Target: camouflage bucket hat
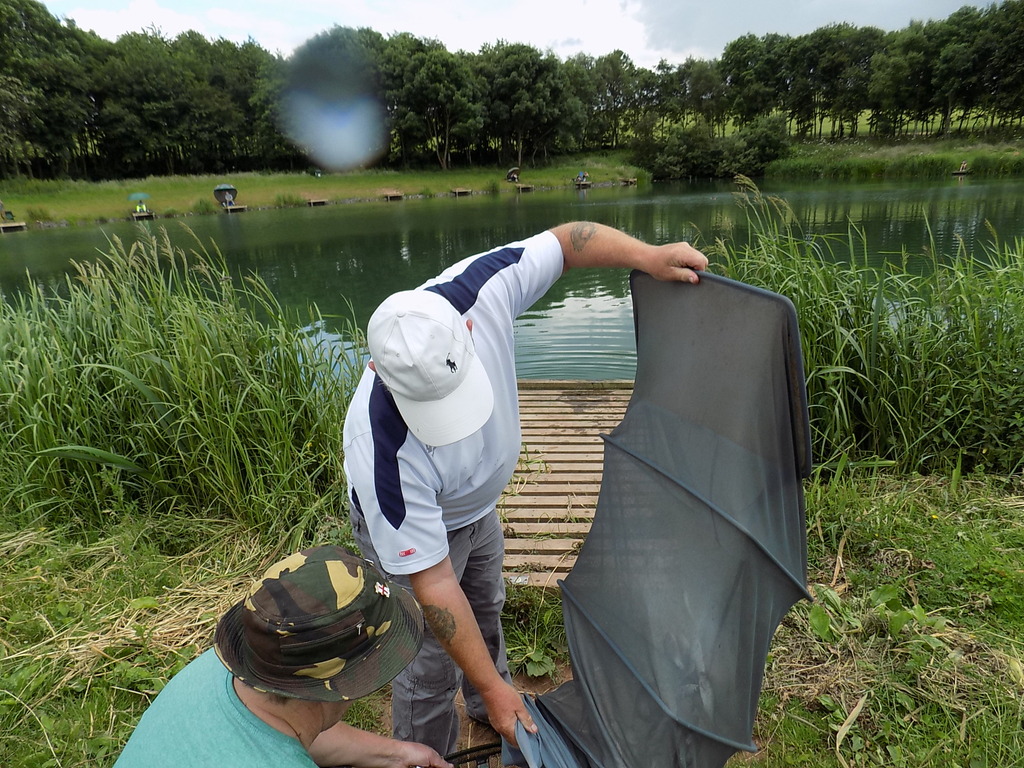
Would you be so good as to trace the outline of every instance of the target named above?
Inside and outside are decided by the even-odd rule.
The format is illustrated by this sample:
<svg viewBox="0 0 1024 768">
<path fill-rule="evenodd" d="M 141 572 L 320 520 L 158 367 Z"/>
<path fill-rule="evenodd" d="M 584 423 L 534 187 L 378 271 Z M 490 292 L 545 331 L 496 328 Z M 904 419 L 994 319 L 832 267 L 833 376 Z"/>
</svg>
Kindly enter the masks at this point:
<svg viewBox="0 0 1024 768">
<path fill-rule="evenodd" d="M 245 683 L 257 689 L 294 698 L 323 701 L 352 700 L 372 693 L 392 680 L 417 654 L 423 638 L 422 611 L 410 592 L 385 580 L 372 564 L 336 546 L 323 546 L 299 552 L 270 567 L 244 598 L 222 617 L 215 634 L 215 650 L 225 666 Z"/>
</svg>

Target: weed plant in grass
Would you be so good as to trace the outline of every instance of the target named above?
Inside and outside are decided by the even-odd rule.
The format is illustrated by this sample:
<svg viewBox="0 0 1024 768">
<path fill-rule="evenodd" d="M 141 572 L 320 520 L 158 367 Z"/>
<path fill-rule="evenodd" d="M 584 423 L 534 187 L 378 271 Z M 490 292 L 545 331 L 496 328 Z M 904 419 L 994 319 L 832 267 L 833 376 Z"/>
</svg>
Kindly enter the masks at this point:
<svg viewBox="0 0 1024 768">
<path fill-rule="evenodd" d="M 779 292 L 793 299 L 800 322 L 815 457 L 831 467 L 840 459 L 889 463 L 904 472 L 986 471 L 1009 475 L 1024 467 L 1024 243 L 1001 244 L 996 237 L 979 253 L 929 254 L 880 267 L 870 266 L 865 242 L 852 224 L 846 238 L 808 237 L 797 229 L 785 201 L 763 196 L 751 182 L 741 179 L 739 198 L 746 211 L 751 234 L 749 244 L 739 247 L 721 241 L 707 250 L 730 277 Z"/>
<path fill-rule="evenodd" d="M 1021 663 L 1024 652 L 1024 512 L 1020 479 L 979 476 L 959 480 L 844 471 L 823 483 L 821 476 L 808 485 L 810 577 L 815 604 L 798 603 L 777 632 L 768 664 L 756 735 L 764 748 L 755 764 L 767 766 L 965 766 L 1018 766 L 1024 764 L 1024 674 Z"/>
<path fill-rule="evenodd" d="M 344 507 L 340 447 L 343 416 L 360 357 L 327 345 L 316 331 L 320 320 L 314 307 L 306 319 L 287 317 L 261 280 L 251 279 L 236 289 L 218 254 L 173 249 L 164 230 L 158 235 L 143 235 L 128 247 L 115 239 L 107 260 L 78 267 L 59 297 L 45 296 L 40 290 L 0 305 L 0 435 L 0 473 L 5 519 L 24 528 L 70 524 L 91 537 L 121 519 L 227 518 L 242 521 L 263 531 L 268 542 L 301 540 L 319 516 L 338 513 Z M 186 550 L 193 542 L 166 543 Z M 360 339 L 354 328 L 348 338 Z"/>
</svg>

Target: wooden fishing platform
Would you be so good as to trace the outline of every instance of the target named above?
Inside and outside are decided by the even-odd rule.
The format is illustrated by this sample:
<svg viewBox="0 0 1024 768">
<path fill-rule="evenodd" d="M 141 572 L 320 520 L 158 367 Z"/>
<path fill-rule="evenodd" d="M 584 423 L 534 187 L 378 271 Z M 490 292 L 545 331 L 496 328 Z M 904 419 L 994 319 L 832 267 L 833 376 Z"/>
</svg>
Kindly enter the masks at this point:
<svg viewBox="0 0 1024 768">
<path fill-rule="evenodd" d="M 307 199 L 307 205 L 310 207 L 315 207 L 324 206 L 328 203 L 326 199 Z"/>
<path fill-rule="evenodd" d="M 455 197 L 468 196 L 472 194 L 472 190 L 467 188 L 460 188 L 451 188 L 451 192 Z"/>
<path fill-rule="evenodd" d="M 134 220 L 148 220 L 154 218 L 154 213 L 151 211 L 135 211 L 131 213 Z"/>
<path fill-rule="evenodd" d="M 380 193 L 386 201 L 398 201 L 404 199 L 404 192 L 397 190 L 385 190 Z"/>
<path fill-rule="evenodd" d="M 527 192 L 531 192 L 535 189 L 533 185 L 525 184 L 516 184 L 516 188 L 519 193 Z"/>
<path fill-rule="evenodd" d="M 609 433 L 621 420 L 632 393 L 632 381 L 546 381 L 520 380 L 519 395 L 523 448 L 518 467 L 497 508 L 505 531 L 504 577 L 509 584 L 554 588 L 571 569 L 577 553 L 590 529 L 600 488 L 604 448 L 600 435 Z"/>
<path fill-rule="evenodd" d="M 235 205 L 225 206 L 224 211 L 228 214 L 232 214 L 245 212 L 247 209 L 247 205 L 243 205 L 233 204 Z"/>
<path fill-rule="evenodd" d="M 19 221 L 1 220 L 0 223 L 0 233 L 23 231 L 27 230 L 27 222 Z"/>
</svg>

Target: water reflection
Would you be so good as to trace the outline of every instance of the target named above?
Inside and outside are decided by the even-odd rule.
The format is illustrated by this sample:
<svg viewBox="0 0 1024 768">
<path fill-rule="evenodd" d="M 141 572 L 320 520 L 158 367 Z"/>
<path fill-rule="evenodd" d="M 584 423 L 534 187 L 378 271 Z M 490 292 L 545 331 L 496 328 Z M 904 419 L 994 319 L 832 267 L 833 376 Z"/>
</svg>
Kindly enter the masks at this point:
<svg viewBox="0 0 1024 768">
<path fill-rule="evenodd" d="M 248 212 L 237 216 L 216 215 L 142 223 L 118 222 L 101 226 L 24 232 L 0 237 L 0 288 L 8 295 L 33 284 L 57 291 L 72 260 L 88 260 L 109 249 L 108 237 L 131 241 L 141 231 L 167 230 L 173 244 L 194 251 L 198 243 L 221 252 L 236 275 L 259 273 L 284 305 L 302 310 L 313 303 L 328 317 L 327 332 L 335 332 L 351 312 L 362 326 L 375 306 L 392 291 L 415 286 L 462 257 L 530 235 L 566 220 L 589 219 L 615 226 L 654 243 L 682 239 L 705 243 L 721 238 L 740 242 L 747 236 L 745 214 L 737 204 L 731 183 L 561 190 L 520 195 L 482 196 Z M 763 184 L 762 192 L 785 199 L 799 228 L 808 234 L 830 234 L 845 239 L 851 222 L 863 232 L 865 256 L 875 261 L 934 250 L 941 256 L 962 247 L 973 254 L 992 239 L 986 222 L 1006 241 L 1024 234 L 1024 181 L 981 182 L 953 180 L 920 184 Z M 633 374 L 633 331 L 627 276 L 622 270 L 577 270 L 565 276 L 517 325 L 520 376 L 532 378 L 631 378 Z"/>
</svg>

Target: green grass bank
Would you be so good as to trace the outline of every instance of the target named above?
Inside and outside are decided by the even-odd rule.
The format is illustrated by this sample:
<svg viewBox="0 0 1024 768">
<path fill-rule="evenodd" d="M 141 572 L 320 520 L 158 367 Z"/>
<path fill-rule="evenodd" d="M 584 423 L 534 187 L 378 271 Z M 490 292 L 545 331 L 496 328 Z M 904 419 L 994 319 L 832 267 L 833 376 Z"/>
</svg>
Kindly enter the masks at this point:
<svg viewBox="0 0 1024 768">
<path fill-rule="evenodd" d="M 818 179 L 856 181 L 876 179 L 947 179 L 966 162 L 971 176 L 981 178 L 1004 177 L 1024 175 L 1024 141 L 979 143 L 955 139 L 921 139 L 905 141 L 897 144 L 865 140 L 795 144 L 791 156 L 771 162 L 765 170 L 765 177 L 772 179 Z"/>
<path fill-rule="evenodd" d="M 138 191 L 151 195 L 146 204 L 158 218 L 221 213 L 213 194 L 214 187 L 227 182 L 238 189 L 237 202 L 252 209 L 308 205 L 309 200 L 325 200 L 327 204 L 383 202 L 387 193 L 397 192 L 409 197 L 449 196 L 456 189 L 470 190 L 474 194 L 518 194 L 517 186 L 505 179 L 508 168 L 482 167 L 447 171 L 435 170 L 393 172 L 374 169 L 316 175 L 304 171 L 291 174 L 231 173 L 214 176 L 155 177 L 104 182 L 7 180 L 0 182 L 0 198 L 17 219 L 35 227 L 44 224 L 75 225 L 130 218 L 136 204 L 127 198 Z M 623 178 L 649 179 L 649 175 L 625 161 L 625 152 L 589 155 L 555 162 L 535 169 L 523 167 L 519 182 L 539 190 L 570 186 L 580 170 L 587 170 L 592 184 L 619 184 Z"/>
</svg>

